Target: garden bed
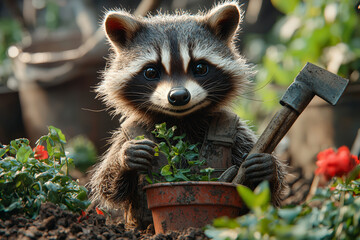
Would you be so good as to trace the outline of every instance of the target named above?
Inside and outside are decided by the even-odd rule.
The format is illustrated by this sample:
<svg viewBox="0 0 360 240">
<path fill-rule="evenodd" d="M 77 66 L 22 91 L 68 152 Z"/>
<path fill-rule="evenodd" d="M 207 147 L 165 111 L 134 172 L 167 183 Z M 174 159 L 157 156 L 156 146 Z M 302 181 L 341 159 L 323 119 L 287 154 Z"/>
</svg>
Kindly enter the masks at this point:
<svg viewBox="0 0 360 240">
<path fill-rule="evenodd" d="M 7 239 L 82 239 L 166 239 L 182 239 L 193 240 L 208 239 L 201 229 L 191 228 L 182 232 L 170 232 L 163 234 L 154 235 L 154 231 L 151 227 L 146 230 L 142 231 L 135 229 L 126 229 L 123 224 L 115 225 L 107 225 L 105 217 L 94 210 L 88 211 L 85 216 L 79 217 L 79 215 L 63 209 L 51 203 L 46 203 L 41 206 L 40 214 L 34 219 L 29 219 L 20 214 L 11 216 L 7 219 L 0 219 L 0 235 Z"/>
</svg>

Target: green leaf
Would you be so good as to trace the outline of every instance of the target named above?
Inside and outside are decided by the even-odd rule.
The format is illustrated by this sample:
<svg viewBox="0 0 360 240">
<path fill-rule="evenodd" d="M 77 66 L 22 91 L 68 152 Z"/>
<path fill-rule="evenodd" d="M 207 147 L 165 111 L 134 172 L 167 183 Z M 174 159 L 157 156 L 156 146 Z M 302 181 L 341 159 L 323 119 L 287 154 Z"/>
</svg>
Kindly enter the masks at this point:
<svg viewBox="0 0 360 240">
<path fill-rule="evenodd" d="M 137 140 L 141 140 L 145 139 L 145 136 L 143 135 L 139 136 L 138 136 L 133 139 Z"/>
<path fill-rule="evenodd" d="M 353 180 L 357 179 L 359 175 L 360 171 L 360 165 L 356 165 L 354 169 L 347 175 L 346 180 L 346 184 L 348 184 Z"/>
<path fill-rule="evenodd" d="M 50 135 L 53 140 L 58 141 L 64 144 L 66 143 L 66 140 L 64 135 L 61 130 L 53 126 L 48 126 Z"/>
<path fill-rule="evenodd" d="M 169 182 L 173 182 L 179 179 L 177 179 L 177 178 L 171 175 L 167 176 L 165 176 L 166 181 Z"/>
<path fill-rule="evenodd" d="M 285 14 L 289 14 L 293 12 L 296 8 L 300 1 L 298 0 L 271 0 L 272 3 L 274 7 L 278 9 L 281 12 Z"/>
<path fill-rule="evenodd" d="M 23 146 L 19 148 L 16 154 L 16 158 L 18 161 L 22 163 L 26 163 L 29 157 L 33 152 L 31 148 L 32 147 L 27 146 Z"/>
<path fill-rule="evenodd" d="M 174 135 L 174 133 L 177 128 L 178 127 L 174 126 L 172 127 L 167 130 L 165 134 L 167 139 L 171 139 Z M 166 125 L 165 126 L 166 128 Z"/>
<path fill-rule="evenodd" d="M 54 177 L 51 181 L 54 183 L 58 183 L 63 186 L 66 186 L 68 182 L 70 182 L 71 179 L 72 178 L 66 175 L 58 175 Z"/>
<path fill-rule="evenodd" d="M 154 148 L 155 154 L 154 152 L 154 156 L 159 156 L 159 153 L 160 151 L 158 146 L 155 146 Z"/>
<path fill-rule="evenodd" d="M 174 141 L 179 140 L 181 140 L 185 138 L 186 136 L 185 132 L 184 134 L 183 134 L 179 136 L 174 136 L 173 139 Z"/>
<path fill-rule="evenodd" d="M 181 159 L 179 155 L 175 155 L 177 156 L 174 156 L 171 160 L 172 163 L 179 163 Z"/>
<path fill-rule="evenodd" d="M 238 185 L 237 188 L 237 190 L 240 196 L 244 202 L 250 209 L 253 209 L 258 206 L 256 206 L 256 195 L 247 187 L 242 185 Z"/>
<path fill-rule="evenodd" d="M 47 149 L 49 156 L 52 156 L 54 154 L 53 147 L 50 142 L 51 141 L 49 140 L 54 141 L 50 138 L 49 137 L 46 141 L 47 145 Z"/>
<path fill-rule="evenodd" d="M 3 168 L 3 169 L 8 171 L 12 166 L 11 162 L 6 159 L 1 161 L 0 162 L 0 167 Z"/>
<path fill-rule="evenodd" d="M 19 144 L 18 140 L 12 140 L 10 143 L 11 146 L 16 150 L 18 150 L 20 148 L 20 144 Z"/>
<path fill-rule="evenodd" d="M 171 166 L 169 165 L 164 165 L 166 166 L 162 167 L 160 174 L 163 176 L 168 176 L 172 175 Z"/>
<path fill-rule="evenodd" d="M 265 209 L 269 204 L 270 200 L 270 191 L 269 184 L 267 181 L 263 181 L 265 182 L 260 183 L 258 187 L 253 192 L 248 188 L 244 186 L 240 185 L 237 186 L 237 190 L 243 200 L 248 207 L 253 210 L 257 208 Z"/>
<path fill-rule="evenodd" d="M 7 207 L 2 211 L 6 212 L 10 212 L 18 208 L 21 208 L 22 206 L 21 201 L 17 201 L 13 202 Z"/>
<path fill-rule="evenodd" d="M 263 181 L 258 185 L 254 191 L 254 192 L 256 195 L 256 205 L 263 208 L 268 206 L 270 202 L 271 196 L 270 189 L 268 181 Z"/>
<path fill-rule="evenodd" d="M 160 142 L 158 148 L 159 146 L 160 151 L 163 152 L 167 157 L 169 154 L 169 148 L 166 144 L 165 142 Z"/>
<path fill-rule="evenodd" d="M 188 150 L 192 151 L 192 150 L 196 151 L 197 149 L 197 145 L 199 144 L 191 144 L 188 148 Z"/>
<path fill-rule="evenodd" d="M 184 155 L 185 159 L 189 161 L 194 160 L 194 159 L 199 157 L 199 154 L 194 152 L 188 152 L 184 153 Z"/>
<path fill-rule="evenodd" d="M 301 206 L 297 206 L 293 208 L 288 208 L 278 209 L 278 215 L 283 219 L 287 221 L 287 223 L 292 223 L 295 219 L 295 218 L 299 216 L 299 215 L 302 211 L 302 207 Z"/>
<path fill-rule="evenodd" d="M 5 155 L 8 150 L 7 148 L 1 148 L 0 151 L 0 158 Z"/>
<path fill-rule="evenodd" d="M 223 228 L 207 228 L 205 231 L 205 235 L 211 239 L 220 240 L 226 240 L 239 239 L 243 239 L 238 236 L 238 232 L 234 229 L 230 229 L 225 227 Z M 251 238 L 244 238 L 247 239 L 253 239 Z"/>
<path fill-rule="evenodd" d="M 81 186 L 80 185 L 80 189 L 77 195 L 77 199 L 82 200 L 80 201 L 84 201 L 88 199 L 87 194 L 87 189 L 85 187 Z"/>
<path fill-rule="evenodd" d="M 16 185 L 16 187 L 21 187 L 19 186 L 26 187 L 30 187 L 31 184 L 33 184 L 34 180 L 33 176 L 30 173 L 26 172 L 20 172 L 15 174 L 14 182 Z"/>
<path fill-rule="evenodd" d="M 177 144 L 175 146 L 178 150 L 179 153 L 183 153 L 185 151 L 186 147 L 185 141 L 184 143 L 182 140 L 179 140 Z"/>
<path fill-rule="evenodd" d="M 37 181 L 46 182 L 50 179 L 54 177 L 52 171 L 45 171 L 47 172 L 42 172 L 38 174 L 35 175 L 35 180 Z"/>
<path fill-rule="evenodd" d="M 213 224 L 214 227 L 223 228 L 229 228 L 231 229 L 239 227 L 239 225 L 236 219 L 232 219 L 227 217 L 219 217 L 221 218 L 214 219 Z"/>
<path fill-rule="evenodd" d="M 150 175 L 146 175 L 145 178 L 145 179 L 149 184 L 153 184 L 153 180 L 148 176 Z"/>
</svg>

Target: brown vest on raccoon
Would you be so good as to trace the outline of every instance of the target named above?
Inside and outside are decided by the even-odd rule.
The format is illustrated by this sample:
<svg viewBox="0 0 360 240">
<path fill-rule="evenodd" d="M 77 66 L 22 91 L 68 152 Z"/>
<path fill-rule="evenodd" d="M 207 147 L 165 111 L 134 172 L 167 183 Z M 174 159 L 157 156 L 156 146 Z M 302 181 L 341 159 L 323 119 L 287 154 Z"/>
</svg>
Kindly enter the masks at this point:
<svg viewBox="0 0 360 240">
<path fill-rule="evenodd" d="M 210 167 L 215 168 L 215 170 L 211 177 L 218 177 L 228 168 L 234 164 L 232 161 L 232 147 L 234 146 L 239 118 L 235 113 L 224 111 L 214 113 L 212 118 L 205 138 L 200 149 L 199 157 L 202 159 L 206 159 L 206 164 L 203 168 Z M 147 208 L 146 196 L 142 190 L 142 187 L 146 185 L 146 181 L 144 180 L 144 176 L 140 176 L 138 192 L 140 197 L 139 201 L 141 202 L 140 206 L 136 206 L 137 209 L 125 209 L 125 219 L 134 218 L 139 220 L 141 225 L 145 227 L 152 222 L 151 213 Z M 136 121 L 131 118 L 127 118 L 121 125 L 122 130 L 126 136 L 127 140 L 131 140 L 139 136 L 144 135 L 145 138 L 155 141 L 154 136 Z M 153 166 L 153 171 L 159 171 L 161 167 L 167 163 L 165 156 L 155 159 Z"/>
</svg>

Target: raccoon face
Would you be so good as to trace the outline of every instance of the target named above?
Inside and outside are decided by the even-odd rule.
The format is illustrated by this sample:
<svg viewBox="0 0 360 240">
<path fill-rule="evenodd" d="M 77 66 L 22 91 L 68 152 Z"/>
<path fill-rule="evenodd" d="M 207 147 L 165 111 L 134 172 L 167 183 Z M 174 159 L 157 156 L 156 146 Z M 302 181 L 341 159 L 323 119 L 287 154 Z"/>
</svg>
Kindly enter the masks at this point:
<svg viewBox="0 0 360 240">
<path fill-rule="evenodd" d="M 111 12 L 107 14 L 104 25 L 107 36 L 114 49 L 116 54 L 104 74 L 104 79 L 97 90 L 109 105 L 115 108 L 117 113 L 130 114 L 138 113 L 143 116 L 152 112 L 179 117 L 183 117 L 202 110 L 211 111 L 228 104 L 233 97 L 239 94 L 247 83 L 251 70 L 242 57 L 236 52 L 232 41 L 241 19 L 239 7 L 234 3 L 229 2 L 218 6 L 206 14 L 201 14 L 193 16 L 187 14 L 177 15 L 163 15 L 147 18 L 139 19 L 125 12 Z"/>
</svg>

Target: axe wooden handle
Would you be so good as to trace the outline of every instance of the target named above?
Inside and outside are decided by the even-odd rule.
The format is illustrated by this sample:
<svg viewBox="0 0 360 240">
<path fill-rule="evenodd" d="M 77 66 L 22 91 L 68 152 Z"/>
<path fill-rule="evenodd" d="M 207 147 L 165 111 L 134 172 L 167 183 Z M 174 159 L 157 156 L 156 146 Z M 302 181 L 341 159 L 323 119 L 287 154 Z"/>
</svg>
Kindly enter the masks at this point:
<svg viewBox="0 0 360 240">
<path fill-rule="evenodd" d="M 294 81 L 285 92 L 280 102 L 283 106 L 282 109 L 277 112 L 270 122 L 249 154 L 258 153 L 271 153 L 288 131 L 302 111 L 306 108 L 315 95 L 319 96 L 331 104 L 335 105 L 347 86 L 348 80 L 340 77 L 311 63 L 307 63 L 297 76 Z M 238 173 L 232 182 L 235 183 L 240 184 L 244 182 L 244 169 L 240 166 Z"/>
<path fill-rule="evenodd" d="M 276 113 L 260 137 L 248 155 L 255 153 L 271 153 L 275 148 L 291 127 L 299 115 L 299 113 L 291 108 L 285 105 Z M 242 184 L 244 181 L 244 175 L 243 168 L 240 166 L 239 170 L 232 182 L 238 184 Z"/>
</svg>

